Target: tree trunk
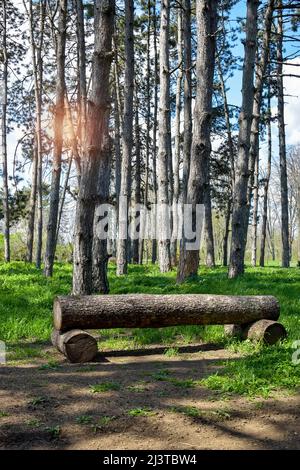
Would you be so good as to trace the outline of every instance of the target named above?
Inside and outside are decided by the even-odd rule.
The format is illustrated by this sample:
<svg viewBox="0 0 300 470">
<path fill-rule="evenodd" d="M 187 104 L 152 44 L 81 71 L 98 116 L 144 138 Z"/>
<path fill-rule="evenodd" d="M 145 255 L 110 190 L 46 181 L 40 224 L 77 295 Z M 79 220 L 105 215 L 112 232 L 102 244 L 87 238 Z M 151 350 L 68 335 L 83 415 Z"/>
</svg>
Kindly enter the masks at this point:
<svg viewBox="0 0 300 470">
<path fill-rule="evenodd" d="M 40 0 L 39 6 L 40 10 L 39 45 L 36 49 L 37 54 L 36 57 L 36 74 L 37 83 L 35 88 L 36 98 L 36 125 L 37 147 L 37 226 L 36 260 L 36 266 L 39 270 L 41 266 L 43 234 L 43 157 L 42 134 L 42 126 L 41 122 L 42 118 L 42 105 L 43 83 L 43 67 L 42 52 L 44 31 L 45 17 L 46 3 L 44 0 Z M 30 0 L 30 8 L 32 8 L 32 0 Z M 31 29 L 33 36 L 33 23 Z M 34 44 L 34 40 L 32 36 L 32 40 Z"/>
<path fill-rule="evenodd" d="M 197 86 L 194 113 L 194 123 L 192 149 L 189 175 L 187 201 L 192 207 L 193 229 L 195 233 L 196 227 L 196 205 L 205 203 L 205 194 L 209 189 L 209 163 L 211 147 L 210 138 L 212 107 L 212 100 L 215 54 L 215 39 L 217 24 L 217 8 L 218 2 L 214 0 L 209 2 L 205 0 L 198 0 L 196 3 L 197 31 L 198 40 L 196 68 Z M 181 282 L 190 276 L 197 274 L 199 263 L 199 250 L 200 246 L 196 246 L 194 250 L 187 250 L 185 236 L 182 241 L 177 277 L 177 281 Z"/>
<path fill-rule="evenodd" d="M 242 98 L 242 105 L 239 120 L 238 155 L 235 170 L 236 175 L 233 199 L 232 230 L 231 251 L 230 258 L 229 277 L 232 278 L 236 277 L 244 272 L 244 262 L 248 220 L 248 208 L 247 193 L 249 174 L 248 172 L 249 160 L 250 138 L 254 96 L 254 71 L 256 51 L 257 35 L 257 20 L 258 0 L 247 0 L 247 12 L 246 29 L 245 52 L 243 71 Z"/>
<path fill-rule="evenodd" d="M 93 259 L 93 292 L 97 292 L 103 294 L 108 294 L 109 290 L 109 283 L 107 275 L 107 266 L 109 258 L 107 248 L 107 238 L 105 238 L 106 232 L 100 230 L 99 226 L 106 215 L 101 208 L 101 204 L 108 203 L 111 171 L 111 157 L 112 153 L 111 144 L 108 127 L 109 125 L 109 113 L 110 109 L 108 107 L 106 114 L 106 123 L 102 131 L 103 133 L 103 141 L 99 163 L 98 176 L 98 188 L 97 199 L 100 203 L 96 204 L 94 219 L 92 257 Z"/>
<path fill-rule="evenodd" d="M 133 0 L 125 0 L 125 73 L 124 96 L 124 115 L 123 124 L 122 147 L 121 181 L 120 192 L 120 196 L 125 203 L 119 205 L 119 231 L 117 243 L 117 269 L 116 274 L 119 276 L 127 273 L 128 256 L 129 252 L 128 247 L 129 242 L 128 235 L 128 206 L 130 202 L 131 176 L 131 165 L 133 141 L 132 135 L 133 133 L 133 103 L 134 81 L 134 37 L 133 33 L 134 21 L 134 4 Z"/>
<path fill-rule="evenodd" d="M 181 8 L 178 8 L 177 19 L 177 51 L 178 71 L 176 87 L 176 98 L 175 129 L 175 142 L 174 165 L 174 184 L 173 207 L 173 220 L 171 250 L 171 262 L 172 266 L 175 266 L 177 261 L 177 243 L 179 226 L 178 225 L 178 215 L 179 217 L 178 209 L 180 185 L 180 179 L 179 172 L 181 152 L 181 131 L 180 126 L 181 104 L 181 92 L 183 75 L 182 62 L 183 64 L 182 41 L 183 32 L 182 29 L 182 12 Z"/>
<path fill-rule="evenodd" d="M 259 182 L 259 129 L 261 109 L 263 89 L 269 54 L 271 30 L 275 0 L 269 0 L 265 15 L 264 34 L 260 60 L 257 67 L 256 74 L 255 88 L 253 108 L 253 115 L 251 127 L 249 162 L 249 175 L 250 173 L 248 188 L 248 224 L 249 226 L 250 211 L 252 199 L 253 199 L 252 239 L 251 262 L 252 266 L 256 266 L 257 256 L 257 222 L 258 204 L 259 190 L 258 186 Z"/>
<path fill-rule="evenodd" d="M 37 196 L 37 149 L 36 136 L 34 139 L 32 165 L 31 186 L 29 204 L 27 225 L 27 229 L 26 252 L 26 261 L 32 264 L 33 254 L 34 231 L 35 223 L 36 200 Z"/>
<path fill-rule="evenodd" d="M 123 114 L 120 92 L 119 75 L 117 42 L 114 35 L 113 39 L 114 57 L 114 94 L 113 92 L 114 100 L 114 139 L 115 161 L 115 198 L 116 204 L 115 209 L 116 219 L 115 232 L 117 237 L 119 229 L 119 203 L 121 180 L 121 163 L 122 159 L 121 154 L 121 128 L 122 112 Z M 116 249 L 116 242 L 115 244 L 115 251 Z"/>
<path fill-rule="evenodd" d="M 186 202 L 191 154 L 192 134 L 192 80 L 191 76 L 192 70 L 192 57 L 191 34 L 191 4 L 190 0 L 183 0 L 183 42 L 184 46 L 183 53 L 184 80 L 183 101 L 184 126 L 183 131 L 183 163 L 182 186 L 182 200 L 184 204 Z"/>
<path fill-rule="evenodd" d="M 63 142 L 63 130 L 65 110 L 64 111 L 65 89 L 65 60 L 66 38 L 67 4 L 67 0 L 60 0 L 58 10 L 58 21 L 56 37 L 56 65 L 57 69 L 56 86 L 56 99 L 54 115 L 54 139 L 53 162 L 50 197 L 49 218 L 48 218 L 44 273 L 48 277 L 52 276 L 53 272 L 53 268 L 56 246 L 56 237 L 58 217 L 61 173 L 61 166 Z"/>
<path fill-rule="evenodd" d="M 170 4 L 169 0 L 162 0 L 160 13 L 161 17 L 159 42 L 160 58 L 159 66 L 160 76 L 159 122 L 158 173 L 158 215 L 159 263 L 161 272 L 166 272 L 171 269 L 170 250 L 170 232 L 169 199 L 169 157 L 169 142 L 170 94 L 169 56 L 169 33 L 170 11 Z"/>
<path fill-rule="evenodd" d="M 150 167 L 149 163 L 150 159 L 150 128 L 151 106 L 150 77 L 151 79 L 151 60 L 150 56 L 151 52 L 150 46 L 151 32 L 151 2 L 152 1 L 148 0 L 147 7 L 147 52 L 146 50 L 147 58 L 147 64 L 146 87 L 146 103 L 147 107 L 146 124 L 146 151 L 145 174 L 145 181 L 144 202 L 144 206 L 148 208 L 149 194 L 149 181 Z M 145 239 L 145 233 L 142 234 L 139 244 L 139 264 L 143 264 L 144 249 Z M 145 228 L 145 223 L 144 212 L 142 215 L 143 219 L 142 223 Z M 146 252 L 146 263 L 148 259 L 147 249 Z"/>
<path fill-rule="evenodd" d="M 227 205 L 225 220 L 225 228 L 223 240 L 223 265 L 224 267 L 228 265 L 228 248 L 229 230 L 230 226 L 231 210 L 232 201 L 229 198 Z"/>
<path fill-rule="evenodd" d="M 210 188 L 208 188 L 204 195 L 205 201 L 205 214 L 204 229 L 205 233 L 206 251 L 206 266 L 210 268 L 215 267 L 215 259 L 214 240 L 212 214 L 211 199 Z"/>
<path fill-rule="evenodd" d="M 271 113 L 271 98 L 270 94 L 271 92 L 269 83 L 268 88 L 268 99 L 267 122 L 267 130 L 268 152 L 267 171 L 264 180 L 263 206 L 261 233 L 260 256 L 260 266 L 264 268 L 265 262 L 265 250 L 267 230 L 268 208 L 268 198 L 269 184 L 271 175 L 272 155 L 272 148 Z"/>
<path fill-rule="evenodd" d="M 92 253 L 94 212 L 96 200 L 100 203 L 98 195 L 98 188 L 103 182 L 99 181 L 99 175 L 102 159 L 104 154 L 103 145 L 105 139 L 107 122 L 107 116 L 110 110 L 110 100 L 109 79 L 112 56 L 112 40 L 115 6 L 114 0 L 95 0 L 95 18 L 94 22 L 95 44 L 92 66 L 92 81 L 90 98 L 88 102 L 87 115 L 86 142 L 81 168 L 82 173 L 77 202 L 75 220 L 74 247 L 73 288 L 73 294 L 91 294 L 93 290 L 93 280 L 92 276 L 93 270 Z"/>
<path fill-rule="evenodd" d="M 272 258 L 272 261 L 275 261 L 276 257 L 275 248 L 274 231 L 273 230 L 271 234 L 270 222 L 269 224 L 269 219 L 268 217 L 267 224 L 267 229 L 269 237 L 270 246 L 270 250 Z"/>
<path fill-rule="evenodd" d="M 283 68 L 282 64 L 283 62 L 283 32 L 282 1 L 278 0 L 278 9 L 277 44 L 277 82 L 278 104 L 278 120 L 279 142 L 280 175 L 281 210 L 281 226 L 282 248 L 282 267 L 288 268 L 290 264 L 289 233 L 289 213 L 288 190 L 287 174 L 286 153 L 285 127 L 284 110 L 284 92 L 282 72 Z"/>
<path fill-rule="evenodd" d="M 56 234 L 56 239 L 55 244 L 57 244 L 59 235 L 60 228 L 63 212 L 66 195 L 69 182 L 70 175 L 73 161 L 73 158 L 72 153 L 69 159 L 67 170 L 65 177 L 61 198 L 60 205 L 58 213 L 58 218 Z"/>
<path fill-rule="evenodd" d="M 153 121 L 152 148 L 153 177 L 153 182 L 154 204 L 157 205 L 157 139 L 157 125 L 158 103 L 158 63 L 157 40 L 157 21 L 156 4 L 156 0 L 153 0 L 153 39 L 154 61 L 154 98 Z M 155 264 L 157 259 L 157 240 L 155 236 L 152 240 L 152 249 L 151 258 L 152 264 Z M 156 218 L 155 216 L 153 221 L 154 227 L 154 233 L 156 233 Z"/>
<path fill-rule="evenodd" d="M 253 209 L 252 232 L 252 243 L 251 260 L 251 264 L 254 268 L 257 263 L 257 237 L 258 215 L 259 192 L 259 156 L 257 153 L 256 158 L 254 176 L 254 181 L 253 204 Z"/>
<path fill-rule="evenodd" d="M 38 222 L 37 220 L 38 231 L 36 263 L 38 267 L 40 266 L 41 256 L 42 232 L 42 143 L 41 124 L 42 102 L 42 84 L 43 76 L 42 57 L 43 35 L 45 16 L 45 2 L 41 1 L 39 5 L 40 11 L 39 38 L 39 47 L 37 45 L 34 33 L 35 29 L 33 15 L 33 1 L 29 0 L 27 9 L 26 3 L 24 3 L 29 23 L 29 29 L 34 85 L 35 107 L 35 130 L 32 175 L 31 190 L 28 218 L 27 233 L 27 253 L 26 258 L 28 262 L 32 262 L 33 254 L 34 228 L 35 224 L 36 202 L 38 202 Z"/>
<path fill-rule="evenodd" d="M 232 296 L 197 294 L 168 295 L 130 294 L 123 295 L 101 296 L 62 296 L 55 299 L 53 308 L 54 326 L 57 330 L 64 331 L 75 328 L 95 329 L 118 328 L 144 328 L 183 325 L 234 324 L 245 324 L 261 319 L 278 320 L 280 309 L 277 299 L 271 296 Z"/>
<path fill-rule="evenodd" d="M 78 48 L 78 100 L 79 108 L 78 131 L 79 141 L 81 145 L 81 155 L 83 150 L 85 141 L 86 124 L 87 102 L 86 77 L 86 60 L 85 37 L 84 12 L 82 0 L 76 0 L 76 9 L 77 17 L 76 28 Z M 79 183 L 80 185 L 81 166 L 77 164 L 77 170 L 79 178 Z"/>
<path fill-rule="evenodd" d="M 4 256 L 5 262 L 10 262 L 10 222 L 9 199 L 7 152 L 7 94 L 8 72 L 7 36 L 6 0 L 4 0 L 2 7 L 3 11 L 2 40 L 2 60 L 3 64 L 2 87 L 1 125 L 1 136 L 2 144 L 1 148 L 2 154 L 2 169 L 3 191 L 3 204 L 4 226 Z"/>
<path fill-rule="evenodd" d="M 261 111 L 261 107 L 263 95 L 263 89 L 267 67 L 269 54 L 272 23 L 275 0 L 269 0 L 268 3 L 265 15 L 263 43 L 260 55 L 260 59 L 257 66 L 254 91 L 253 114 L 251 126 L 249 161 L 249 175 L 250 173 L 248 188 L 248 218 L 250 215 L 250 211 L 253 186 L 256 187 L 254 183 L 255 176 L 256 160 L 258 159 L 259 149 L 259 128 Z"/>
<path fill-rule="evenodd" d="M 142 217 L 140 211 L 135 208 L 141 204 L 141 154 L 140 139 L 139 116 L 139 103 L 136 99 L 135 122 L 135 152 L 136 156 L 135 163 L 135 191 L 134 195 L 135 213 L 136 218 Z M 133 263 L 138 264 L 140 259 L 140 253 L 139 249 L 143 239 L 137 238 L 132 241 L 132 255 Z M 141 236 L 142 225 L 140 220 L 138 229 Z"/>
</svg>

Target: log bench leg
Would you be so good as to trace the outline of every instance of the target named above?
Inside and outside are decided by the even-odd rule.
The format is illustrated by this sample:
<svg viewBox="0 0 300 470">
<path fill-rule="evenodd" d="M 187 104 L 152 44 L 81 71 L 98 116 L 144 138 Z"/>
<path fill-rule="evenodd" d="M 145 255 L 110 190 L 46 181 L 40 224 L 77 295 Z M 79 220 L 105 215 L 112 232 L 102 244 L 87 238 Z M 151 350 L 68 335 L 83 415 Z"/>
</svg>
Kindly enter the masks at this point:
<svg viewBox="0 0 300 470">
<path fill-rule="evenodd" d="M 263 341 L 265 344 L 272 345 L 285 338 L 287 334 L 285 327 L 280 323 L 275 321 L 264 319 L 254 322 L 247 325 L 224 325 L 224 331 L 226 336 L 233 337 L 244 340 L 249 339 L 255 341 Z"/>
<path fill-rule="evenodd" d="M 98 350 L 97 343 L 96 339 L 88 333 L 82 330 L 71 330 L 62 334 L 60 331 L 53 329 L 51 337 L 52 343 L 60 352 L 64 354 L 69 361 L 73 363 L 79 363 L 88 362 L 93 360 L 97 354 Z"/>
</svg>

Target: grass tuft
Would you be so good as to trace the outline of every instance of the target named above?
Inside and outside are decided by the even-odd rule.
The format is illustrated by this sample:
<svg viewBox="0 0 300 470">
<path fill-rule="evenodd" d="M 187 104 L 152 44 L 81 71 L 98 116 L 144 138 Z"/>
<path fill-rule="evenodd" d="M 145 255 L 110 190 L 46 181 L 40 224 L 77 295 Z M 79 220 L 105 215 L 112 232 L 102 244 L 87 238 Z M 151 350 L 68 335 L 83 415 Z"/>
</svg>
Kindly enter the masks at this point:
<svg viewBox="0 0 300 470">
<path fill-rule="evenodd" d="M 120 384 L 115 382 L 101 382 L 103 383 L 92 385 L 90 385 L 90 389 L 92 393 L 104 393 L 110 391 L 116 391 L 120 389 Z"/>
</svg>

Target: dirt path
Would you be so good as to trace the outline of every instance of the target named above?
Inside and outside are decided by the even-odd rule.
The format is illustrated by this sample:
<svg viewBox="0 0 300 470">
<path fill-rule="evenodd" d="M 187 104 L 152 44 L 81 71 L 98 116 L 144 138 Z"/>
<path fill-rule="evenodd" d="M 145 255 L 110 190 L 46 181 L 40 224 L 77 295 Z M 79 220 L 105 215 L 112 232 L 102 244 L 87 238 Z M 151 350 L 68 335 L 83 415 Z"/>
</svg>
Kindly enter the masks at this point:
<svg viewBox="0 0 300 470">
<path fill-rule="evenodd" d="M 226 350 L 203 347 L 190 347 L 177 356 L 170 358 L 156 350 L 141 352 L 137 355 L 108 354 L 105 361 L 87 365 L 69 365 L 49 347 L 49 356 L 59 364 L 40 359 L 26 363 L 8 364 L 0 368 L 0 449 L 198 449 L 300 449 L 300 396 L 278 396 L 270 400 L 256 399 L 251 401 L 242 398 L 223 400 L 216 394 L 199 385 L 191 388 L 191 380 L 198 380 L 219 367 L 216 362 L 227 357 L 234 361 L 238 356 Z M 93 394 L 91 386 L 99 392 Z"/>
</svg>

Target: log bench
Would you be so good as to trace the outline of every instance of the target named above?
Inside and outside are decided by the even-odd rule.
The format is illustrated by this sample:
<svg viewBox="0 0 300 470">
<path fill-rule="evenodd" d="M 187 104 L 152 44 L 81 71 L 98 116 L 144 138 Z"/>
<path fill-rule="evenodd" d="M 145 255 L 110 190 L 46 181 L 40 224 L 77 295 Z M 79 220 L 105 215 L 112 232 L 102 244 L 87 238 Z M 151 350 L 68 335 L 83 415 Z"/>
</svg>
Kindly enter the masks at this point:
<svg viewBox="0 0 300 470">
<path fill-rule="evenodd" d="M 187 325 L 225 325 L 225 333 L 243 339 L 261 340 L 268 344 L 273 344 L 286 336 L 286 329 L 277 321 L 280 313 L 280 307 L 276 298 L 272 296 L 236 296 L 193 294 L 163 295 L 139 294 L 118 295 L 62 296 L 55 298 L 53 307 L 54 327 L 52 335 L 52 344 L 72 362 L 87 362 L 93 359 L 97 353 L 97 343 L 95 337 L 83 330 L 118 328 L 150 328 Z"/>
</svg>

